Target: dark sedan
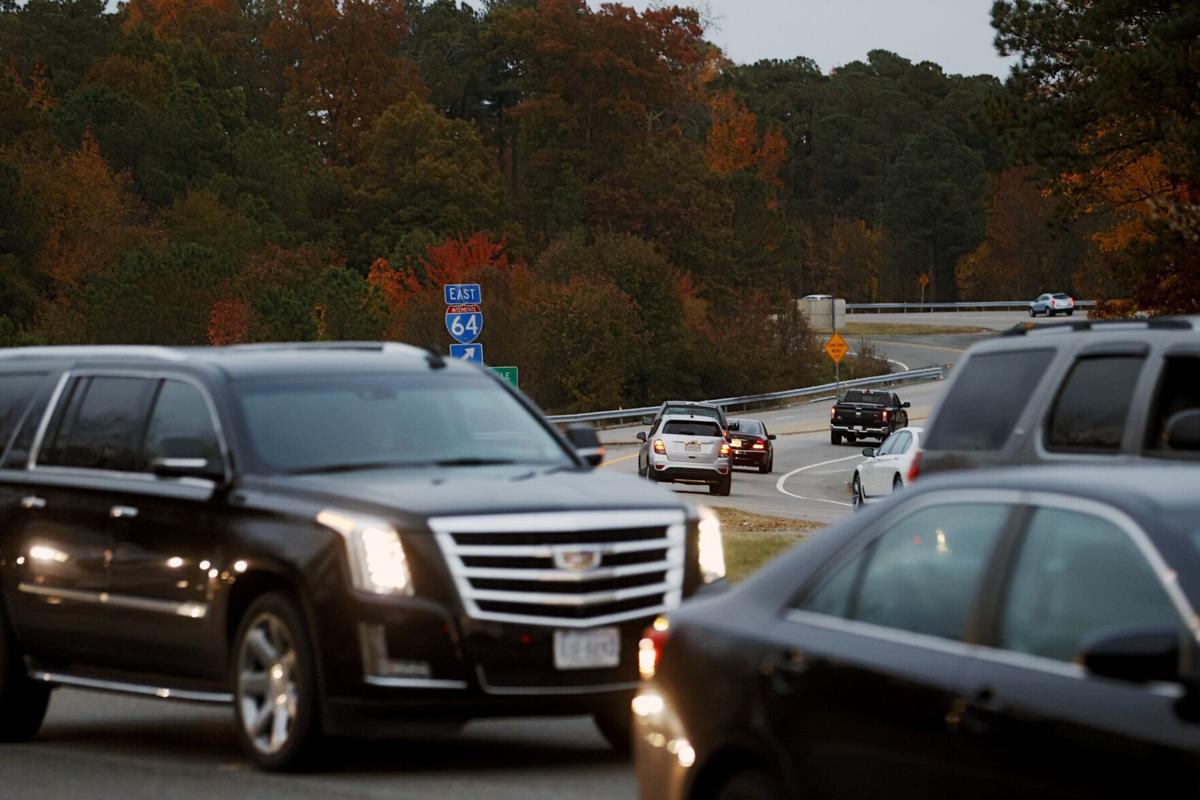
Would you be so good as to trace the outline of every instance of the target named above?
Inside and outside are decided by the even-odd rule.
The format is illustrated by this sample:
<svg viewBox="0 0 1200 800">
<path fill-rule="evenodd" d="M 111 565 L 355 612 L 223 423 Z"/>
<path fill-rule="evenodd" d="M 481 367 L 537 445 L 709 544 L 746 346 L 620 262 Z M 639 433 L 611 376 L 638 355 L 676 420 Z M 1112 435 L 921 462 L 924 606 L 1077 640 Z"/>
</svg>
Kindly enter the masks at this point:
<svg viewBox="0 0 1200 800">
<path fill-rule="evenodd" d="M 686 606 L 646 631 L 640 647 L 640 667 L 647 680 L 633 704 L 640 796 L 646 800 L 856 797 L 1196 797 L 1200 782 L 1200 533 L 1195 469 L 1178 465 L 1102 469 L 1075 465 L 966 475 L 929 481 L 800 545 L 723 597 Z"/>
<path fill-rule="evenodd" d="M 773 469 L 773 454 L 775 435 L 768 432 L 764 423 L 757 419 L 729 419 L 730 429 L 729 437 L 733 452 L 734 466 L 747 466 L 756 467 L 760 473 L 769 474 Z"/>
</svg>

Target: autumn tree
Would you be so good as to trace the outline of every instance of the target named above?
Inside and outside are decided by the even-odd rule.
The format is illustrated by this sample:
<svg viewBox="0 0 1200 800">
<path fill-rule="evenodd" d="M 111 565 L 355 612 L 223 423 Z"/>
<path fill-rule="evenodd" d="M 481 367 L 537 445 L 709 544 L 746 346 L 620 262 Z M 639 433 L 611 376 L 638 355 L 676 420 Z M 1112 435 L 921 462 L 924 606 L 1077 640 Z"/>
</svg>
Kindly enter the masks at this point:
<svg viewBox="0 0 1200 800">
<path fill-rule="evenodd" d="M 1190 225 L 1171 225 L 1170 218 L 1182 220 L 1194 213 L 1200 183 L 1200 70 L 1194 54 L 1200 30 L 1200 5 L 1186 2 L 1136 3 L 1107 0 L 1086 3 L 1003 0 L 994 4 L 992 15 L 1000 53 L 1022 56 L 1009 82 L 1015 99 L 1006 110 L 1023 147 L 1023 154 L 1043 167 L 1045 177 L 1061 195 L 1076 201 L 1076 216 L 1100 216 L 1113 231 L 1113 240 L 1128 237 L 1130 223 L 1143 229 L 1122 255 L 1129 278 L 1125 287 L 1150 311 L 1200 311 L 1200 251 L 1185 233 Z M 1154 187 L 1145 186 L 1148 168 L 1156 171 Z"/>
<path fill-rule="evenodd" d="M 287 0 L 276 4 L 274 17 L 263 39 L 270 56 L 286 66 L 288 93 L 286 105 L 288 118 L 303 130 L 330 156 L 344 163 L 356 160 L 359 139 L 371 129 L 385 109 L 409 95 L 422 92 L 413 67 L 401 54 L 408 30 L 404 0 Z"/>
</svg>

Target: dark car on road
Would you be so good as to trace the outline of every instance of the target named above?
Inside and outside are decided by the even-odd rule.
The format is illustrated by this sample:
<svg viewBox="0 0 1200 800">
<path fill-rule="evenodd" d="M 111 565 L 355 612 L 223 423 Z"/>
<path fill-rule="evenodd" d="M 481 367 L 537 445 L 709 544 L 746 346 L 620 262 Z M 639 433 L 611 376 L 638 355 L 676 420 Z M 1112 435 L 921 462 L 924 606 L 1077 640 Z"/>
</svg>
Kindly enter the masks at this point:
<svg viewBox="0 0 1200 800">
<path fill-rule="evenodd" d="M 764 423 L 759 420 L 742 418 L 729 420 L 730 428 L 730 444 L 732 448 L 734 466 L 745 466 L 756 467 L 761 474 L 768 474 L 773 472 L 775 435 L 769 433 Z"/>
<path fill-rule="evenodd" d="M 724 575 L 720 530 L 714 515 L 633 478 L 593 471 L 575 448 L 596 452 L 595 431 L 558 433 L 525 398 L 486 371 L 401 344 L 320 344 L 198 349 L 136 348 L 42 348 L 0 351 L 0 742 L 35 737 L 55 686 L 79 687 L 233 706 L 245 751 L 261 766 L 274 769 L 309 767 L 320 735 L 386 736 L 418 724 L 457 725 L 476 716 L 591 714 L 614 745 L 628 746 L 629 702 L 637 683 L 637 641 L 645 623 Z"/>
<path fill-rule="evenodd" d="M 943 398 L 928 421 L 917 470 L 921 474 L 968 468 L 984 468 L 1019 464 L 1100 462 L 1120 467 L 1148 459 L 1196 459 L 1200 451 L 1200 318 L 1162 318 L 1130 321 L 1083 321 L 1017 329 L 972 347 L 953 370 Z"/>
<path fill-rule="evenodd" d="M 909 425 L 907 410 L 911 404 L 903 401 L 894 393 L 886 391 L 860 390 L 853 389 L 847 391 L 831 409 L 831 444 L 840 445 L 843 439 L 851 443 L 861 438 L 871 438 L 883 441 L 894 432 Z"/>
<path fill-rule="evenodd" d="M 1200 785 L 1200 501 L 1195 490 L 1200 471 L 1192 466 L 1110 468 L 1074 465 L 959 475 L 930 481 L 795 547 L 721 598 L 699 601 L 655 622 L 640 642 L 640 667 L 648 680 L 634 701 L 637 771 L 643 800 L 947 797 L 964 798 L 1196 798 Z"/>
</svg>

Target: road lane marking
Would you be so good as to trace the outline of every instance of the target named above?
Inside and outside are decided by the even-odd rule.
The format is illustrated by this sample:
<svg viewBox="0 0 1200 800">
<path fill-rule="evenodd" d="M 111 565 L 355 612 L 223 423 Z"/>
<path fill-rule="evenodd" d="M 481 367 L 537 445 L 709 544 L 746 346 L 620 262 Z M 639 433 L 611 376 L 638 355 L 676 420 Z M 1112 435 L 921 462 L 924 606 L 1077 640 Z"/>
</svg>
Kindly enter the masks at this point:
<svg viewBox="0 0 1200 800">
<path fill-rule="evenodd" d="M 632 459 L 637 457 L 639 455 L 638 451 L 631 454 L 603 462 L 600 466 L 606 467 Z"/>
<path fill-rule="evenodd" d="M 852 503 L 816 498 L 805 497 L 792 493 L 784 488 L 784 484 L 791 478 L 797 474 L 832 464 L 863 458 L 862 454 L 856 454 L 850 456 L 826 461 L 798 468 L 781 476 L 776 483 L 776 488 L 778 492 L 797 499 L 812 502 L 820 502 L 847 507 L 852 507 Z"/>
</svg>

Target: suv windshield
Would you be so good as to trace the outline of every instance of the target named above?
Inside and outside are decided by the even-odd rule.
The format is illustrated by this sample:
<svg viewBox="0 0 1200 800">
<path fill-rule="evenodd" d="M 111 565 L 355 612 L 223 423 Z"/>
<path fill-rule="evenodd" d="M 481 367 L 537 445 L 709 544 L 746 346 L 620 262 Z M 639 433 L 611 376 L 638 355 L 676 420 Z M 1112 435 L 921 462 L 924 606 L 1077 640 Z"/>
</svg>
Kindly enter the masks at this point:
<svg viewBox="0 0 1200 800">
<path fill-rule="evenodd" d="M 271 471 L 296 473 L 442 464 L 476 466 L 501 463 L 571 465 L 568 455 L 551 433 L 514 397 L 486 377 L 366 375 L 338 377 L 337 381 L 306 379 L 262 381 L 240 385 L 237 390 L 250 441 L 260 461 Z"/>
</svg>

